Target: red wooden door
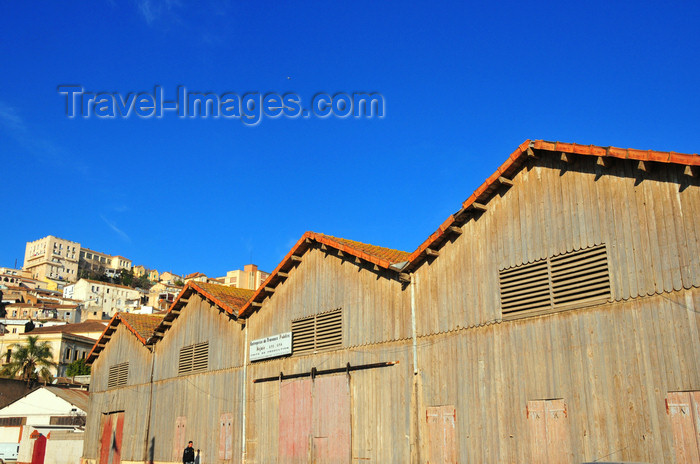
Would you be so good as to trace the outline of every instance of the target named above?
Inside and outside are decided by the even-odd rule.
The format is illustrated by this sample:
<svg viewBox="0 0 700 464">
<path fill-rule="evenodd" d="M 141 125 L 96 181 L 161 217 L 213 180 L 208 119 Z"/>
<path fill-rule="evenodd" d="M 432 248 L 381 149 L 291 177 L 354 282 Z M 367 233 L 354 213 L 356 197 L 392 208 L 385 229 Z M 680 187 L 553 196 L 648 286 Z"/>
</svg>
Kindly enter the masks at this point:
<svg viewBox="0 0 700 464">
<path fill-rule="evenodd" d="M 109 464 L 109 458 L 111 446 L 112 436 L 112 419 L 111 415 L 107 414 L 103 414 L 102 419 L 102 431 L 100 443 L 101 447 L 100 452 L 99 464 Z"/>
<path fill-rule="evenodd" d="M 345 374 L 316 378 L 313 387 L 313 441 L 312 458 L 314 463 L 337 464 L 349 463 L 351 459 L 351 417 L 350 402 L 349 377 Z"/>
<path fill-rule="evenodd" d="M 31 464 L 43 464 L 44 460 L 46 447 L 46 443 L 47 439 L 44 435 L 40 435 L 34 442 L 32 457 Z"/>
<path fill-rule="evenodd" d="M 673 435 L 674 446 L 677 464 L 693 464 L 700 463 L 700 392 L 669 392 L 667 400 L 667 409 L 670 417 Z"/>
<path fill-rule="evenodd" d="M 344 375 L 318 377 L 314 380 L 308 379 L 283 382 L 280 387 L 279 420 L 279 464 L 311 463 L 322 464 L 348 463 L 351 459 L 351 419 L 349 377 Z"/>
<path fill-rule="evenodd" d="M 102 415 L 102 431 L 100 443 L 100 453 L 99 464 L 120 464 L 121 460 L 124 417 L 124 412 L 119 412 Z"/>
<path fill-rule="evenodd" d="M 290 464 L 305 463 L 309 461 L 309 441 L 311 433 L 312 413 L 312 399 L 311 394 L 312 380 L 298 380 L 283 382 L 280 386 L 279 419 L 279 446 L 278 451 L 280 464 Z"/>
<path fill-rule="evenodd" d="M 527 408 L 527 418 L 529 425 L 531 440 L 531 447 L 532 453 L 530 462 L 534 464 L 567 464 L 572 462 L 572 456 L 570 443 L 567 407 L 562 399 L 540 400 L 528 401 Z"/>
</svg>

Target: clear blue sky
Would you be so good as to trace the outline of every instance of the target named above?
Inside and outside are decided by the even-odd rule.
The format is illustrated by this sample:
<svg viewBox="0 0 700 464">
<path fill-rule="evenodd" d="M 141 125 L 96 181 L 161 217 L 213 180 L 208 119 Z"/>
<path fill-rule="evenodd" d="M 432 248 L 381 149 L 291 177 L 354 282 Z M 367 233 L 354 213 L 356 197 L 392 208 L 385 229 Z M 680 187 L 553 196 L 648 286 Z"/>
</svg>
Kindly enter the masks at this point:
<svg viewBox="0 0 700 464">
<path fill-rule="evenodd" d="M 2 2 L 0 10 L 0 174 L 3 196 L 0 267 L 22 262 L 25 242 L 52 234 L 104 252 L 125 255 L 138 264 L 179 273 L 202 272 L 215 277 L 252 261 L 270 272 L 306 229 L 407 251 L 413 251 L 526 138 L 695 153 L 700 151 L 700 4 L 696 2 L 583 2 L 452 4 L 437 2 L 256 2 L 135 0 L 119 2 Z M 126 93 L 151 91 L 156 84 L 172 95 L 177 85 L 210 92 L 296 92 L 307 99 L 318 92 L 380 91 L 386 101 L 385 119 L 267 119 L 250 128 L 233 119 L 67 119 L 64 114 L 65 100 L 57 91 L 58 84 L 80 84 L 88 90 Z"/>
</svg>

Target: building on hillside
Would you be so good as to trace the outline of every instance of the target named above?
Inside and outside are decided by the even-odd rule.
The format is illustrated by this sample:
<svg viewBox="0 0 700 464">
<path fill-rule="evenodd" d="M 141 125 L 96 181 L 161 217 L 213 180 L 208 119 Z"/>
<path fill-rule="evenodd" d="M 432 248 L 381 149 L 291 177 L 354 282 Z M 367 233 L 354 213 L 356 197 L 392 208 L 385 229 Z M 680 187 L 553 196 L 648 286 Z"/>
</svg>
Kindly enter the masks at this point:
<svg viewBox="0 0 700 464">
<path fill-rule="evenodd" d="M 148 280 L 152 282 L 157 282 L 160 280 L 160 276 L 159 272 L 155 269 L 148 271 Z"/>
<path fill-rule="evenodd" d="M 305 233 L 261 286 L 253 291 L 189 281 L 152 334 L 137 339 L 125 329 L 99 341 L 88 357 L 93 366 L 90 409 L 83 458 L 90 464 L 98 463 L 100 454 L 116 445 L 123 461 L 176 463 L 190 438 L 201 450 L 201 462 L 448 462 L 611 462 L 700 463 L 697 409 L 700 402 L 700 234 L 700 156 L 547 142 L 525 141 L 435 232 L 410 253 L 310 232 Z M 112 421 L 122 421 L 130 432 L 116 442 L 101 440 Z"/>
<path fill-rule="evenodd" d="M 164 271 L 166 272 L 161 273 L 159 277 L 159 281 L 162 282 L 167 285 L 174 285 L 178 282 L 184 282 L 183 277 L 172 273 L 168 271 Z"/>
<path fill-rule="evenodd" d="M 147 274 L 148 271 L 143 265 L 133 266 L 132 270 L 135 277 L 138 278 L 142 276 Z"/>
<path fill-rule="evenodd" d="M 12 352 L 16 351 L 19 346 L 25 344 L 29 336 L 38 337 L 39 342 L 46 342 L 50 344 L 56 366 L 49 369 L 53 377 L 60 377 L 65 376 L 67 366 L 76 360 L 85 359 L 100 334 L 93 334 L 93 338 L 72 333 L 80 324 L 64 324 L 37 328 L 29 332 L 4 334 L 0 339 L 0 364 L 4 365 L 10 362 Z"/>
<path fill-rule="evenodd" d="M 80 279 L 77 283 L 66 286 L 63 292 L 63 297 L 84 301 L 84 310 L 88 313 L 100 311 L 111 316 L 120 311 L 126 312 L 138 308 L 141 304 L 141 291 L 130 287 L 87 279 Z"/>
<path fill-rule="evenodd" d="M 78 274 L 78 264 L 81 248 L 80 243 L 58 238 L 50 235 L 48 236 L 26 244 L 25 255 L 23 269 L 30 272 L 33 279 L 42 280 L 47 278 L 72 282 L 77 280 Z"/>
<path fill-rule="evenodd" d="M 83 248 L 80 254 L 80 269 L 106 275 L 111 278 L 119 275 L 121 270 L 131 270 L 132 264 L 131 260 L 115 254 L 115 256 L 85 248 Z"/>
<path fill-rule="evenodd" d="M 33 391 L 12 403 L 0 409 L 0 450 L 5 451 L 4 461 L 16 461 L 22 463 L 35 462 L 32 458 L 35 445 L 45 449 L 43 464 L 61 464 L 78 462 L 81 456 L 89 393 L 84 390 L 69 389 L 50 386 L 44 386 Z"/>
<path fill-rule="evenodd" d="M 179 293 L 182 291 L 183 287 L 175 284 L 167 284 L 164 282 L 159 282 L 152 286 L 149 290 L 147 298 L 147 305 L 162 310 L 167 309 L 173 302 Z"/>
<path fill-rule="evenodd" d="M 184 277 L 184 283 L 187 283 L 191 281 L 200 282 L 207 282 L 208 280 L 207 276 L 203 273 L 199 272 L 194 272 Z"/>
<path fill-rule="evenodd" d="M 238 288 L 242 288 L 255 290 L 266 280 L 269 275 L 270 274 L 259 270 L 257 266 L 253 264 L 244 265 L 244 270 L 238 270 L 228 271 L 225 276 L 217 279 L 223 284 L 229 286 L 233 286 Z"/>
</svg>

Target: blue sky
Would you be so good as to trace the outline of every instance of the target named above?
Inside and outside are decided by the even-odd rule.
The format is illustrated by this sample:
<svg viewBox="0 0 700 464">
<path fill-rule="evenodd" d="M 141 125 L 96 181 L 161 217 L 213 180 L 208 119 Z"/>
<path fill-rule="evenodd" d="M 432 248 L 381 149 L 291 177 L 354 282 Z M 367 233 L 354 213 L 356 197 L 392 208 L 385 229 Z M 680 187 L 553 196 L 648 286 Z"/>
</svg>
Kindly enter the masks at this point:
<svg viewBox="0 0 700 464">
<path fill-rule="evenodd" d="M 25 242 L 52 234 L 104 252 L 127 256 L 137 264 L 184 274 L 199 271 L 216 277 L 252 261 L 270 272 L 306 229 L 412 252 L 526 138 L 692 153 L 700 152 L 700 4 L 696 2 L 542 2 L 538 3 L 276 2 L 126 0 L 122 2 L 3 2 L 0 6 L 0 176 L 3 194 L 3 226 L 0 230 L 0 267 L 22 262 Z M 65 99 L 56 90 L 60 84 L 78 84 L 93 92 L 149 92 L 156 84 L 172 95 L 180 84 L 195 92 L 295 92 L 308 99 L 318 92 L 380 92 L 386 100 L 384 119 L 266 119 L 252 128 L 230 119 L 128 118 L 66 118 Z"/>
</svg>

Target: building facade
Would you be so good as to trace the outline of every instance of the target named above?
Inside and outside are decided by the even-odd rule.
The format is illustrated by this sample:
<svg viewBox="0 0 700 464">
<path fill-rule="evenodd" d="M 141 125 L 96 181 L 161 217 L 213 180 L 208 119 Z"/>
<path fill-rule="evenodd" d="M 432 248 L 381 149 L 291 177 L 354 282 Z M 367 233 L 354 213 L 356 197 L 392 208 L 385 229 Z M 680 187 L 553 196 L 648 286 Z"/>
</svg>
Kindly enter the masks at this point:
<svg viewBox="0 0 700 464">
<path fill-rule="evenodd" d="M 65 287 L 63 291 L 63 297 L 82 301 L 84 305 L 84 309 L 88 313 L 99 310 L 111 317 L 118 311 L 129 311 L 138 308 L 141 303 L 141 292 L 130 287 L 87 279 L 81 279 L 76 283 Z"/>
<path fill-rule="evenodd" d="M 77 280 L 78 274 L 78 263 L 80 256 L 81 247 L 79 243 L 59 238 L 50 235 L 41 239 L 26 244 L 23 269 L 31 273 L 32 278 L 39 280 L 50 279 L 67 281 L 72 282 Z"/>
<path fill-rule="evenodd" d="M 203 461 L 260 463 L 337 462 L 415 463 L 500 462 L 569 463 L 612 461 L 686 464 L 700 462 L 700 422 L 700 247 L 700 157 L 692 155 L 537 141 L 525 141 L 450 217 L 411 254 L 311 232 L 305 234 L 253 295 L 234 298 L 218 285 L 189 282 L 153 333 L 138 340 L 126 331 L 98 342 L 90 355 L 94 379 L 84 452 L 87 463 L 100 463 L 100 449 L 105 449 L 103 417 L 120 413 L 131 434 L 121 442 L 122 462 L 178 462 L 187 439 L 194 441 Z M 128 361 L 128 373 L 119 384 L 113 376 Z"/>
<path fill-rule="evenodd" d="M 249 264 L 244 266 L 244 270 L 238 270 L 228 271 L 225 276 L 217 279 L 224 285 L 253 290 L 257 289 L 267 278 L 269 274 L 258 269 L 257 265 Z"/>
</svg>

